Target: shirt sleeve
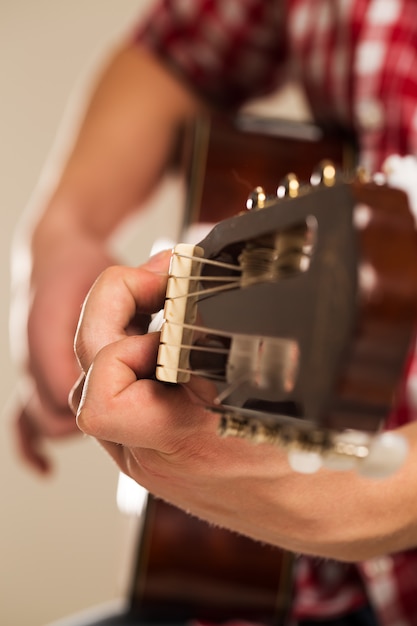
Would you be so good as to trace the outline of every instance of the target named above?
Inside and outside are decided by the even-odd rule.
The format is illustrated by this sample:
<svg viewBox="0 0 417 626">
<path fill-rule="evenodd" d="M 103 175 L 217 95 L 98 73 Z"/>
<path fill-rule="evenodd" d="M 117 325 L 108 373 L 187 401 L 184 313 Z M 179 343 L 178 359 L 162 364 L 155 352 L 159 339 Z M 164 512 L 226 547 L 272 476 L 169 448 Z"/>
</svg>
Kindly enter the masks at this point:
<svg viewBox="0 0 417 626">
<path fill-rule="evenodd" d="M 160 0 L 134 34 L 134 40 L 147 48 L 174 71 L 205 99 L 220 107 L 236 107 L 248 99 L 268 92 L 275 88 L 283 78 L 286 58 L 285 18 L 282 7 L 283 3 L 260 0 Z"/>
</svg>

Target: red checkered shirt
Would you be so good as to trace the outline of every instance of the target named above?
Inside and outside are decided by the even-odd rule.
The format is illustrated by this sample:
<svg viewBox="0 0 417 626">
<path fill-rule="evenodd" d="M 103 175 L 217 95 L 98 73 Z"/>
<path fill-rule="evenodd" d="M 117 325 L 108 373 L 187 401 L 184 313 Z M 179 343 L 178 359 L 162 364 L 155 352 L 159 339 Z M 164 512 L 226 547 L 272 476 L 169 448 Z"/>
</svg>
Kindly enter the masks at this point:
<svg viewBox="0 0 417 626">
<path fill-rule="evenodd" d="M 291 76 L 302 82 L 315 120 L 342 124 L 354 130 L 359 140 L 361 162 L 371 171 L 378 171 L 387 156 L 394 154 L 417 154 L 417 2 L 413 0 L 180 0 L 161 0 L 135 34 L 135 40 L 146 46 L 203 97 L 216 105 L 237 107 L 249 99 L 277 88 Z M 330 561 L 298 557 L 296 568 L 294 618 L 320 618 L 345 614 L 363 605 L 368 597 L 374 607 L 381 626 L 417 626 L 417 549 L 375 559 L 354 566 Z M 414 418 L 411 397 L 412 384 L 405 385 L 402 400 L 389 419 L 388 427 L 395 427 Z M 417 376 L 415 361 L 410 368 L 409 383 Z"/>
</svg>

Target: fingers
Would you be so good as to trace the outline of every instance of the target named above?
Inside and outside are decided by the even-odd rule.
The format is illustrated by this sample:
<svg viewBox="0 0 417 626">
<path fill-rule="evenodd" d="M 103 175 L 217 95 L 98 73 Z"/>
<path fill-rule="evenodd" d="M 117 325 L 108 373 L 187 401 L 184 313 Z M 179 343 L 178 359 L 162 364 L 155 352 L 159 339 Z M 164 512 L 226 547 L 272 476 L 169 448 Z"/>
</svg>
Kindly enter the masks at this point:
<svg viewBox="0 0 417 626">
<path fill-rule="evenodd" d="M 77 431 L 74 417 L 67 403 L 65 409 L 59 410 L 50 402 L 48 397 L 45 398 L 38 393 L 36 388 L 31 395 L 26 398 L 22 412 L 33 425 L 33 429 L 41 433 L 46 438 L 54 439 L 63 437 Z"/>
<path fill-rule="evenodd" d="M 84 386 L 86 377 L 84 373 L 82 373 L 77 380 L 74 385 L 70 392 L 68 399 L 68 403 L 71 410 L 74 415 L 76 415 L 81 401 Z"/>
<path fill-rule="evenodd" d="M 21 403 L 22 407 L 15 420 L 15 435 L 17 446 L 17 450 L 22 459 L 33 469 L 42 474 L 49 474 L 52 470 L 52 465 L 49 458 L 44 449 L 44 444 L 47 439 L 58 439 L 80 433 L 74 417 L 67 403 L 59 402 L 53 394 L 47 394 L 47 390 L 40 384 L 29 396 L 25 394 Z"/>
<path fill-rule="evenodd" d="M 21 367 L 26 373 L 31 385 L 36 387 L 37 392 L 42 398 L 42 404 L 55 413 L 57 417 L 72 417 L 67 402 L 69 390 L 80 371 L 74 352 L 74 337 L 82 303 L 88 290 L 84 278 L 78 275 L 82 271 L 78 268 L 75 277 L 64 271 L 62 276 L 55 276 L 36 286 L 27 321 L 27 346 L 23 348 Z M 87 266 L 85 272 L 90 273 Z M 78 285 L 81 280 L 82 286 Z"/>
<path fill-rule="evenodd" d="M 35 394 L 21 410 L 16 419 L 15 426 L 16 441 L 19 454 L 33 469 L 43 474 L 50 473 L 52 469 L 51 463 L 44 449 L 44 442 L 48 439 L 57 439 L 62 438 L 79 433 L 74 417 L 70 414 L 64 416 L 55 414 L 49 410 L 47 406 L 44 406 Z"/>
<path fill-rule="evenodd" d="M 42 441 L 32 423 L 23 410 L 17 419 L 15 429 L 16 440 L 18 451 L 22 459 L 31 466 L 32 469 L 41 474 L 50 474 L 52 467 L 49 459 L 42 449 Z"/>
<path fill-rule="evenodd" d="M 218 420 L 201 415 L 206 413 L 203 407 L 192 403 L 189 395 L 183 387 L 166 385 L 149 378 L 155 370 L 156 357 L 159 335 L 154 333 L 142 336 L 125 338 L 102 349 L 95 359 L 87 375 L 77 416 L 77 424 L 82 431 L 99 439 L 131 447 L 152 448 L 164 453 L 169 454 L 178 449 L 183 438 L 189 433 L 191 425 L 195 420 L 201 420 L 202 431 L 208 428 L 214 431 Z"/>
<path fill-rule="evenodd" d="M 138 314 L 151 314 L 162 308 L 164 302 L 169 262 L 171 255 L 170 251 L 165 251 L 150 260 L 140 268 L 112 267 L 104 271 L 91 290 L 84 304 L 76 335 L 75 344 L 76 355 L 84 372 L 87 372 L 95 356 L 103 346 L 120 340 L 128 334 L 130 325 L 138 320 Z M 142 332 L 147 330 L 143 327 Z"/>
</svg>

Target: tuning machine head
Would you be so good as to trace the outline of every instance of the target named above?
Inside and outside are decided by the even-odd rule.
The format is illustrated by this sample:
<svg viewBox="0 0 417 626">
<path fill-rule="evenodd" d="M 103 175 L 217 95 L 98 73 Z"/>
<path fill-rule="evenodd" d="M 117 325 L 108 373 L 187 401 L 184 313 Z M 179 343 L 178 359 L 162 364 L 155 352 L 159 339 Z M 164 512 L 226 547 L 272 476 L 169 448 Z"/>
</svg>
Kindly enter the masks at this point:
<svg viewBox="0 0 417 626">
<path fill-rule="evenodd" d="M 341 176 L 340 172 L 332 161 L 328 160 L 321 160 L 318 164 L 314 170 L 310 178 L 310 182 L 313 187 L 323 186 L 326 187 L 332 187 L 340 180 Z"/>
<path fill-rule="evenodd" d="M 268 195 L 263 187 L 259 186 L 254 189 L 249 195 L 246 204 L 246 208 L 249 210 L 254 210 L 263 209 L 278 198 L 278 199 L 289 198 L 294 198 L 298 197 L 302 185 L 297 176 L 293 173 L 289 173 L 283 178 L 279 184 L 276 192 L 276 196 Z"/>
<path fill-rule="evenodd" d="M 340 179 L 341 175 L 332 161 L 324 160 L 317 165 L 312 174 L 310 180 L 310 184 L 314 187 L 320 186 L 331 187 Z M 276 198 L 280 199 L 289 198 L 297 198 L 300 194 L 307 186 L 302 183 L 295 173 L 289 172 L 280 182 L 276 191 Z M 264 208 L 275 198 L 268 195 L 263 187 L 257 186 L 249 195 L 246 204 L 247 210 L 256 210 Z"/>
<path fill-rule="evenodd" d="M 288 197 L 291 198 L 297 198 L 300 192 L 301 184 L 297 176 L 293 173 L 289 173 L 283 178 L 278 186 L 277 191 L 277 197 L 280 199 Z"/>
<path fill-rule="evenodd" d="M 312 474 L 323 468 L 335 471 L 355 471 L 364 478 L 383 479 L 395 473 L 404 463 L 408 453 L 408 444 L 404 437 L 393 432 L 387 431 L 375 435 L 355 430 L 348 430 L 337 432 L 316 428 L 312 425 L 301 427 L 290 420 L 279 422 L 269 422 L 253 416 L 249 417 L 235 412 L 226 411 L 220 416 L 219 433 L 222 437 L 232 436 L 246 439 L 255 444 L 270 444 L 278 446 L 287 452 L 289 464 L 292 470 L 305 474 Z"/>
<path fill-rule="evenodd" d="M 267 202 L 268 198 L 266 192 L 262 186 L 257 186 L 249 195 L 246 202 L 246 208 L 249 210 L 256 210 L 264 208 Z"/>
</svg>

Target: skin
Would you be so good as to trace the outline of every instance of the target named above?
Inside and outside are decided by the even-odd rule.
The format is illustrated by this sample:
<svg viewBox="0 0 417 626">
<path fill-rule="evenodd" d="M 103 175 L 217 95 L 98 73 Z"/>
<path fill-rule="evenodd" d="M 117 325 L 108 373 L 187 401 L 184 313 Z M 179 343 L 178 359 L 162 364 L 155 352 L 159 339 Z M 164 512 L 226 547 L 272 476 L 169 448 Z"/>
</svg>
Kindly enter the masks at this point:
<svg viewBox="0 0 417 626">
<path fill-rule="evenodd" d="M 145 333 L 150 314 L 162 308 L 169 254 L 162 255 L 140 268 L 108 267 L 116 263 L 108 251 L 109 240 L 123 220 L 141 206 L 166 169 L 180 125 L 194 118 L 203 108 L 197 97 L 143 50 L 127 46 L 116 53 L 100 79 L 62 171 L 36 196 L 32 222 L 23 225 L 16 241 L 13 277 L 12 341 L 22 374 L 21 408 L 15 419 L 17 447 L 33 469 L 47 474 L 52 467 L 43 447 L 45 440 L 66 437 L 81 431 L 100 440 L 120 468 L 156 495 L 214 523 L 292 550 L 353 561 L 417 545 L 417 522 L 413 514 L 416 498 L 416 424 L 401 429 L 411 449 L 405 466 L 380 484 L 351 473 L 333 473 L 326 469 L 309 476 L 293 473 L 282 450 L 267 444 L 255 446 L 247 441 L 217 437 L 217 417 L 204 409 L 204 401 L 212 396 L 211 386 L 196 379 L 184 386 L 167 386 L 153 380 L 159 335 Z M 76 337 L 76 357 L 73 350 L 73 339 L 82 303 L 88 291 Z M 67 403 L 68 393 L 78 378 L 71 397 L 77 425 Z"/>
<path fill-rule="evenodd" d="M 11 339 L 15 357 L 21 371 L 20 399 L 22 405 L 17 411 L 14 427 L 17 448 L 25 462 L 38 473 L 49 474 L 53 467 L 43 445 L 46 440 L 70 436 L 79 432 L 68 405 L 68 394 L 80 372 L 73 351 L 73 340 L 82 303 L 91 285 L 103 269 L 117 262 L 109 252 L 109 240 L 128 216 L 139 210 L 164 173 L 169 162 L 180 125 L 194 117 L 202 108 L 196 97 L 180 84 L 155 60 L 137 46 L 127 46 L 117 51 L 100 78 L 60 173 L 47 186 L 43 180 L 35 192 L 29 217 L 21 226 L 14 245 L 12 278 Z"/>
<path fill-rule="evenodd" d="M 411 445 L 407 463 L 391 477 L 379 482 L 361 477 L 353 472 L 334 472 L 323 469 L 312 475 L 297 474 L 290 469 L 285 453 L 278 447 L 268 444 L 254 444 L 240 439 L 220 438 L 217 433 L 217 417 L 204 409 L 204 402 L 212 397 L 211 385 L 196 378 L 186 385 L 166 385 L 152 379 L 156 363 L 158 333 L 146 334 L 146 325 L 137 326 L 138 312 L 145 315 L 160 310 L 164 299 L 169 253 L 162 253 L 140 268 L 113 267 L 105 271 L 95 284 L 85 302 L 76 337 L 76 353 L 83 371 L 83 378 L 74 389 L 71 402 L 82 432 L 97 438 L 122 470 L 156 495 L 216 524 L 294 551 L 349 561 L 357 561 L 415 545 L 417 538 L 417 523 L 414 516 L 416 456 L 415 424 L 401 429 Z M 143 334 L 131 335 L 132 323 L 136 331 Z"/>
</svg>

